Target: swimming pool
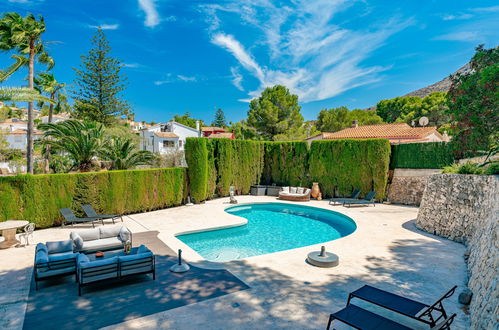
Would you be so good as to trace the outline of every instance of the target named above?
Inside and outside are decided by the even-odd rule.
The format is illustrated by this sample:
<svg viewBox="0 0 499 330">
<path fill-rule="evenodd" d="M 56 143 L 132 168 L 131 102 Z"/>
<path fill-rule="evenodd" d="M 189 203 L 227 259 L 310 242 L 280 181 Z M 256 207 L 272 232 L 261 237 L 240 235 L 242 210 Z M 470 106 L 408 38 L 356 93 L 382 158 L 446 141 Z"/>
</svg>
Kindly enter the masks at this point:
<svg viewBox="0 0 499 330">
<path fill-rule="evenodd" d="M 313 207 L 283 203 L 260 203 L 258 204 L 249 204 L 231 207 L 226 209 L 228 213 L 246 218 L 248 223 L 241 226 L 180 235 L 176 237 L 193 249 L 204 258 L 211 261 L 222 262 L 307 246 L 334 240 L 348 235 L 356 230 L 356 224 L 352 219 L 340 213 Z"/>
</svg>

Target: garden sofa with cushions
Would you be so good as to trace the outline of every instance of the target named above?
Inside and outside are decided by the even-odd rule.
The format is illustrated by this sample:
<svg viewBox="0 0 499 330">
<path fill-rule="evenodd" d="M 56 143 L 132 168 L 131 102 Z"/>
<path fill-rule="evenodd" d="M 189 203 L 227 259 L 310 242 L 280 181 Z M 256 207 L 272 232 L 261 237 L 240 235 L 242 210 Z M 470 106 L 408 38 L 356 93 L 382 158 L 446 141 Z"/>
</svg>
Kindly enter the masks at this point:
<svg viewBox="0 0 499 330">
<path fill-rule="evenodd" d="M 75 232 L 71 232 L 70 237 L 72 241 L 75 252 L 82 252 L 87 253 L 97 251 L 110 250 L 123 248 L 127 242 L 131 244 L 132 240 L 132 234 L 125 226 L 115 226 L 113 227 L 103 227 Z"/>
<path fill-rule="evenodd" d="M 38 289 L 38 281 L 39 281 L 54 277 L 76 274 L 76 259 L 78 254 L 73 252 L 73 240 L 66 240 L 66 241 L 39 243 L 36 247 L 35 253 L 34 270 L 35 287 Z"/>
<path fill-rule="evenodd" d="M 119 252 L 109 258 L 92 260 L 86 254 L 79 254 L 77 261 L 77 271 L 78 293 L 81 297 L 81 291 L 82 287 L 101 281 L 115 279 L 121 279 L 127 276 L 152 273 L 155 281 L 155 255 L 146 247 L 142 245 L 139 247 L 133 248 L 129 254 L 125 255 L 124 252 Z"/>
<path fill-rule="evenodd" d="M 279 199 L 293 201 L 309 201 L 310 199 L 310 189 L 301 187 L 283 187 L 279 193 Z"/>
</svg>

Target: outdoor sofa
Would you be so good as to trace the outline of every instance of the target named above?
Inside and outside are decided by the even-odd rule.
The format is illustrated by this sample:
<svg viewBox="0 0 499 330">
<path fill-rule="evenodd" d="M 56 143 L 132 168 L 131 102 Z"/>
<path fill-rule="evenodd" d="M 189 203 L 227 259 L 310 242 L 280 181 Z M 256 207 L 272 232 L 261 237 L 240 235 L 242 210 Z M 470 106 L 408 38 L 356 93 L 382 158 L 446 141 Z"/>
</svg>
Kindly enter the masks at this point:
<svg viewBox="0 0 499 330">
<path fill-rule="evenodd" d="M 140 247 L 132 248 L 130 253 L 126 255 L 123 251 L 115 252 L 109 252 L 104 254 L 111 254 L 111 257 L 93 260 L 84 254 L 79 254 L 77 260 L 77 271 L 78 293 L 81 297 L 82 287 L 107 280 L 118 280 L 129 276 L 141 274 L 147 274 L 152 273 L 154 281 L 155 279 L 155 255 L 146 247 L 142 244 Z M 89 257 L 95 258 L 94 255 Z"/>
<path fill-rule="evenodd" d="M 440 329 L 449 329 L 456 315 L 456 313 L 448 317 L 442 302 L 453 295 L 457 287 L 456 285 L 452 288 L 439 299 L 431 305 L 426 304 L 398 295 L 365 284 L 364 286 L 349 294 L 347 306 L 338 312 L 331 314 L 328 322 L 327 329 L 329 330 L 333 320 L 338 320 L 342 322 L 358 329 L 413 329 L 379 315 L 366 310 L 351 303 L 351 299 L 360 299 L 385 309 L 393 311 L 418 321 L 426 325 L 433 330 Z"/>
<path fill-rule="evenodd" d="M 283 200 L 296 201 L 310 201 L 310 194 L 311 190 L 307 188 L 299 187 L 283 187 L 279 193 L 279 199 Z"/>
<path fill-rule="evenodd" d="M 73 241 L 70 240 L 56 242 L 38 243 L 35 250 L 34 271 L 35 288 L 38 289 L 38 282 L 50 278 L 69 275 L 76 274 L 76 259 L 78 254 L 73 252 Z"/>
<path fill-rule="evenodd" d="M 75 232 L 71 232 L 70 236 L 73 246 L 75 252 L 82 252 L 87 253 L 96 251 L 113 250 L 123 248 L 126 243 L 132 243 L 132 233 L 124 226 L 115 226 L 111 227 L 102 227 Z"/>
</svg>

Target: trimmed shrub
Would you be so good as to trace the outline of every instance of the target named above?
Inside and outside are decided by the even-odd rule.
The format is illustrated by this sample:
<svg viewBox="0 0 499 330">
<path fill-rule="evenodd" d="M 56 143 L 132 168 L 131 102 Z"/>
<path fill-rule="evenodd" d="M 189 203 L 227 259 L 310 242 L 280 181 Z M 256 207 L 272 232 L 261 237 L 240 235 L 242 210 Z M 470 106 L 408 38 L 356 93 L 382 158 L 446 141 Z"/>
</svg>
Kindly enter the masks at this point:
<svg viewBox="0 0 499 330">
<path fill-rule="evenodd" d="M 454 156 L 452 148 L 450 144 L 441 142 L 433 142 L 431 143 L 415 143 L 392 145 L 392 156 L 390 166 L 391 169 L 398 168 L 430 169 L 439 169 L 454 163 Z"/>
<path fill-rule="evenodd" d="M 274 183 L 277 185 L 305 186 L 310 184 L 308 177 L 308 143 L 303 141 L 297 142 L 265 142 L 264 166 L 261 184 L 269 185 Z"/>
<path fill-rule="evenodd" d="M 208 176 L 209 172 L 208 155 L 208 142 L 206 138 L 187 138 L 185 145 L 185 155 L 188 166 L 188 173 L 190 192 L 191 196 L 197 204 L 207 198 Z"/>
<path fill-rule="evenodd" d="M 262 142 L 225 139 L 188 138 L 185 148 L 188 167 L 191 195 L 197 202 L 217 196 L 229 196 L 229 190 L 231 185 L 235 186 L 236 190 L 239 194 L 248 194 L 252 185 L 260 182 L 263 165 L 263 146 Z"/>
<path fill-rule="evenodd" d="M 58 209 L 66 207 L 72 208 L 77 215 L 83 215 L 80 205 L 91 204 L 97 212 L 108 214 L 123 214 L 149 211 L 176 205 L 180 205 L 186 194 L 186 180 L 185 169 L 181 168 L 117 171 L 97 172 L 70 174 L 30 175 L 22 175 L 11 177 L 0 177 L 0 221 L 10 219 L 23 219 L 36 223 L 37 228 L 42 228 L 60 224 L 63 219 Z"/>
<path fill-rule="evenodd" d="M 390 158 L 390 145 L 387 139 L 367 139 L 363 140 L 327 140 L 313 141 L 310 149 L 309 164 L 310 177 L 312 181 L 319 182 L 320 188 L 324 197 L 337 196 L 349 196 L 354 189 L 360 189 L 364 195 L 371 190 L 376 191 L 376 199 L 383 199 L 385 196 L 385 192 L 388 176 L 388 170 Z"/>
</svg>

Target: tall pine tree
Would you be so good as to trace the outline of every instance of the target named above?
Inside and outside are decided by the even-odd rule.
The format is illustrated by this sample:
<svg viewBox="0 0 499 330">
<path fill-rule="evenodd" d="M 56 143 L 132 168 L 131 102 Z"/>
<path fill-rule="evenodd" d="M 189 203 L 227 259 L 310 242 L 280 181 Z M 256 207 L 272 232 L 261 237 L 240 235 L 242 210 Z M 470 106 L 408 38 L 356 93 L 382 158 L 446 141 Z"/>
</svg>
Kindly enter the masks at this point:
<svg viewBox="0 0 499 330">
<path fill-rule="evenodd" d="M 127 102 L 123 99 L 121 94 L 126 88 L 125 82 L 127 78 L 121 73 L 122 64 L 119 60 L 111 56 L 111 48 L 107 39 L 103 31 L 99 28 L 96 33 L 92 38 L 92 47 L 87 55 L 81 55 L 82 62 L 80 69 L 74 68 L 76 74 L 74 95 L 75 103 L 75 116 L 81 119 L 99 122 L 105 125 L 109 125 L 116 121 L 117 117 L 123 115 L 130 115 L 130 108 Z"/>
<path fill-rule="evenodd" d="M 226 119 L 224 114 L 223 110 L 219 108 L 216 112 L 214 121 L 212 122 L 212 126 L 221 127 L 226 127 L 227 125 Z"/>
</svg>

